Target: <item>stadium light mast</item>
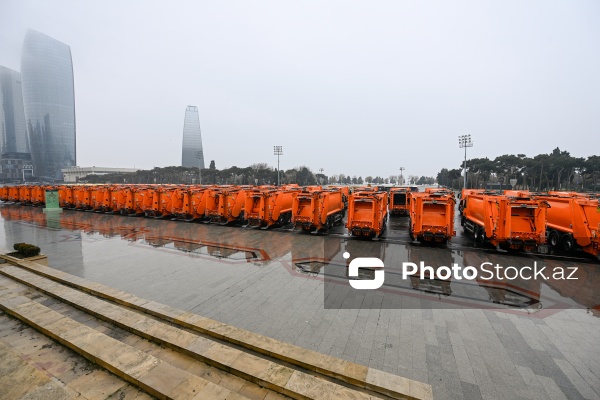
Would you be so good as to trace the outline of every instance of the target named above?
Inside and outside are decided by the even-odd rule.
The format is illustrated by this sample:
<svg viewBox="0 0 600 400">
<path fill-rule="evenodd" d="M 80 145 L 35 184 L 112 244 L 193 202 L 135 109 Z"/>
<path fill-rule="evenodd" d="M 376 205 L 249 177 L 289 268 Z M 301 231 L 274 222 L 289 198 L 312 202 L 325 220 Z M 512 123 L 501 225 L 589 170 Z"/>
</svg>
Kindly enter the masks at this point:
<svg viewBox="0 0 600 400">
<path fill-rule="evenodd" d="M 278 162 L 277 173 L 278 171 L 277 182 L 277 186 L 280 186 L 280 179 L 279 172 L 280 174 L 279 165 L 279 156 L 283 154 L 282 147 L 283 146 L 274 146 L 274 155 L 277 155 Z"/>
<path fill-rule="evenodd" d="M 463 168 L 464 182 L 463 188 L 466 188 L 467 184 L 467 180 L 466 161 L 467 161 L 466 154 L 467 147 L 471 147 L 474 145 L 471 141 L 471 136 L 470 134 L 468 135 L 461 135 L 457 138 L 459 138 L 459 148 L 463 148 L 465 149 L 464 164 Z"/>
<path fill-rule="evenodd" d="M 198 168 L 199 170 L 199 178 L 198 176 L 199 181 L 198 184 L 201 185 L 202 183 L 202 175 L 201 171 L 203 162 L 203 152 L 201 149 L 200 151 L 196 151 L 195 155 L 199 162 Z"/>
</svg>

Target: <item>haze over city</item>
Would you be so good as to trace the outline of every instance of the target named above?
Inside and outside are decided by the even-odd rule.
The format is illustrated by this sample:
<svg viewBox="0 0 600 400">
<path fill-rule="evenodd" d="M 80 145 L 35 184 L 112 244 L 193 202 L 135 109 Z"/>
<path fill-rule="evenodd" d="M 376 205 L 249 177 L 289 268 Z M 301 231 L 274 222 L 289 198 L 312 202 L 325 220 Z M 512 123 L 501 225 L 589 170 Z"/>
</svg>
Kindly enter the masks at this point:
<svg viewBox="0 0 600 400">
<path fill-rule="evenodd" d="M 283 145 L 282 170 L 302 165 L 330 174 L 396 176 L 402 166 L 405 174 L 434 176 L 443 167 L 458 168 L 465 153 L 458 146 L 458 135 L 471 134 L 475 146 L 468 150 L 468 158 L 524 153 L 531 157 L 558 147 L 582 158 L 597 153 L 600 121 L 600 46 L 600 3 L 593 1 L 534 1 L 518 3 L 472 1 L 448 2 L 268 2 L 155 3 L 4 1 L 0 7 L 0 65 L 19 71 L 22 41 L 29 27 L 71 46 L 74 72 L 77 134 L 77 163 L 82 166 L 151 168 L 155 166 L 181 165 L 181 144 L 184 113 L 187 105 L 198 106 L 206 164 L 215 159 L 218 168 L 265 162 L 276 167 L 273 145 Z"/>
</svg>

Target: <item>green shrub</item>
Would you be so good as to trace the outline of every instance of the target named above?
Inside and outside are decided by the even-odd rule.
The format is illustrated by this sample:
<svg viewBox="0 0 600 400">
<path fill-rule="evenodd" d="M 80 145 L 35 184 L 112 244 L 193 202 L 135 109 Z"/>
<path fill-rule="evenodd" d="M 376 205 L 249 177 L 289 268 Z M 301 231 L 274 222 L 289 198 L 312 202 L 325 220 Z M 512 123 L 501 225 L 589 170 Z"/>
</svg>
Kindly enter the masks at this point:
<svg viewBox="0 0 600 400">
<path fill-rule="evenodd" d="M 26 257 L 33 257 L 39 255 L 40 251 L 41 251 L 39 247 L 31 244 L 23 243 L 17 243 L 12 247 L 20 254 Z"/>
</svg>

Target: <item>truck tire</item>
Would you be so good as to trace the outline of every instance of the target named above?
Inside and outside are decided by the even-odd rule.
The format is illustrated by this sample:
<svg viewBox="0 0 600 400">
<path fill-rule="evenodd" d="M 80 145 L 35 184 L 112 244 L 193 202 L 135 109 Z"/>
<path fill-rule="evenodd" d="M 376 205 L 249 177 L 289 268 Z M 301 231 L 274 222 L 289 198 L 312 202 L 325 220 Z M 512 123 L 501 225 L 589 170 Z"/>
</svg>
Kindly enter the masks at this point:
<svg viewBox="0 0 600 400">
<path fill-rule="evenodd" d="M 549 232 L 548 239 L 548 243 L 552 248 L 557 247 L 559 244 L 560 238 L 559 234 L 556 230 L 552 230 Z"/>
<path fill-rule="evenodd" d="M 569 234 L 565 234 L 562 238 L 560 244 L 561 242 L 561 247 L 564 251 L 569 252 L 573 250 L 575 245 L 573 237 Z"/>
<path fill-rule="evenodd" d="M 476 226 L 474 230 L 474 236 L 476 243 L 481 244 L 483 244 L 485 240 L 485 234 L 483 230 L 480 226 Z"/>
<path fill-rule="evenodd" d="M 415 239 L 412 228 L 412 221 L 410 217 L 409 216 L 408 226 L 409 224 L 408 230 L 409 228 L 409 236 L 411 240 L 411 241 L 415 241 Z"/>
</svg>

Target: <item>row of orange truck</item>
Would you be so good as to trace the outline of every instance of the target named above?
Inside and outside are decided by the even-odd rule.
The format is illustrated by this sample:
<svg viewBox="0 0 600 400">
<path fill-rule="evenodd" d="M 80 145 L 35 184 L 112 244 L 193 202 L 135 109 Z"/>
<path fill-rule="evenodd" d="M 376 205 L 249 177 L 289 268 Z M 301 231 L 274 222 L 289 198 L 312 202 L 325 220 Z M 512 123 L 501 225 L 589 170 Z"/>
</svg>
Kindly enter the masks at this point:
<svg viewBox="0 0 600 400">
<path fill-rule="evenodd" d="M 465 231 L 471 232 L 479 243 L 488 242 L 503 249 L 520 249 L 531 250 L 537 247 L 540 252 L 548 251 L 546 245 L 569 252 L 579 248 L 595 257 L 599 257 L 600 227 L 600 208 L 597 196 L 571 192 L 558 192 L 538 193 L 510 190 L 499 192 L 465 188 L 462 192 L 459 207 L 461 215 L 461 224 Z"/>
<path fill-rule="evenodd" d="M 455 236 L 454 223 L 456 198 L 451 190 L 430 188 L 422 192 L 412 191 L 408 188 L 392 188 L 389 193 L 373 187 L 361 187 L 350 193 L 348 187 L 296 186 L 228 186 L 144 185 L 79 185 L 35 186 L 0 186 L 0 200 L 33 205 L 44 205 L 46 189 L 58 191 L 59 204 L 62 208 L 191 221 L 198 220 L 223 224 L 242 222 L 251 227 L 267 228 L 276 225 L 293 224 L 304 231 L 325 232 L 335 225 L 341 224 L 347 213 L 346 227 L 353 236 L 372 238 L 380 236 L 385 230 L 389 212 L 393 215 L 407 215 L 409 219 L 409 232 L 411 239 L 431 243 L 445 243 Z M 476 241 L 482 244 L 486 242 L 503 249 L 547 251 L 547 245 L 569 251 L 579 248 L 597 257 L 600 227 L 600 210 L 597 197 L 568 192 L 531 193 L 524 191 L 495 192 L 465 188 L 459 197 L 460 224 L 465 231 L 472 233 Z"/>
<path fill-rule="evenodd" d="M 348 187 L 330 187 L 312 186 L 302 187 L 291 185 L 279 187 L 269 186 L 234 186 L 224 185 L 198 186 L 176 185 L 80 185 L 34 186 L 25 185 L 0 187 L 0 200 L 36 206 L 45 204 L 45 190 L 57 190 L 60 208 L 138 216 L 178 219 L 189 221 L 199 220 L 207 222 L 226 224 L 238 222 L 245 223 L 250 227 L 267 228 L 274 225 L 286 225 L 291 223 L 305 231 L 326 232 L 335 225 L 340 225 L 348 212 L 347 227 L 353 235 L 370 238 L 380 236 L 386 228 L 388 201 L 387 193 L 371 187 L 360 188 L 351 194 Z"/>
<path fill-rule="evenodd" d="M 332 187 L 324 188 L 317 186 L 300 187 L 293 185 L 279 187 L 269 186 L 227 186 L 141 185 L 79 185 L 35 186 L 24 185 L 0 187 L 0 200 L 36 206 L 45 204 L 45 190 L 54 190 L 58 192 L 59 207 L 67 209 L 112 213 L 124 215 L 179 219 L 189 221 L 199 220 L 227 225 L 236 222 L 246 222 L 249 227 L 267 228 L 274 225 L 286 225 L 290 223 L 306 231 L 326 231 L 336 224 L 340 224 L 345 216 L 351 196 L 347 187 Z M 380 235 L 380 221 L 371 221 L 372 230 L 369 235 Z"/>
<path fill-rule="evenodd" d="M 57 190 L 60 208 L 159 218 L 167 218 L 191 221 L 198 220 L 223 224 L 243 222 L 250 227 L 267 228 L 274 225 L 286 225 L 291 223 L 305 231 L 324 232 L 342 223 L 347 214 L 346 228 L 354 236 L 369 238 L 379 237 L 385 230 L 388 218 L 388 204 L 395 210 L 397 194 L 379 190 L 375 187 L 361 187 L 350 193 L 348 187 L 297 186 L 291 185 L 279 187 L 267 186 L 228 186 L 146 185 L 80 185 L 34 186 L 25 185 L 0 187 L 0 200 L 30 205 L 44 205 L 46 190 Z M 420 241 L 446 243 L 453 235 L 454 197 L 451 193 L 436 191 L 417 193 L 406 189 L 404 196 L 405 206 L 410 206 L 411 224 L 411 237 Z"/>
</svg>

